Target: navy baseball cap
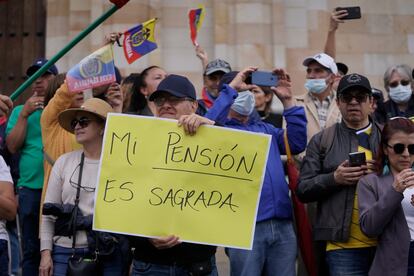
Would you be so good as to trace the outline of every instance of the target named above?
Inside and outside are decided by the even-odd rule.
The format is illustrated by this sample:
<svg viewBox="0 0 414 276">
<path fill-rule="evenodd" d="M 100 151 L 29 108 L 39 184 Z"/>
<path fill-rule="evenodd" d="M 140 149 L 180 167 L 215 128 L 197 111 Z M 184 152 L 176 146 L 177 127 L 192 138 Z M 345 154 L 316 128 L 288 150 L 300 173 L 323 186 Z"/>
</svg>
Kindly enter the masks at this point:
<svg viewBox="0 0 414 276">
<path fill-rule="evenodd" d="M 167 93 L 179 98 L 185 98 L 187 97 L 196 100 L 196 92 L 194 87 L 192 83 L 186 77 L 178 75 L 170 74 L 166 78 L 162 80 L 158 86 L 156 91 L 152 93 L 148 100 L 153 101 L 163 92 Z"/>
<path fill-rule="evenodd" d="M 31 76 L 40 68 L 45 64 L 49 61 L 48 60 L 44 58 L 37 58 L 34 63 L 27 69 L 26 74 L 26 75 L 30 77 Z M 56 75 L 58 74 L 58 70 L 56 66 L 54 64 L 45 72 L 47 72 L 51 74 Z"/>
</svg>

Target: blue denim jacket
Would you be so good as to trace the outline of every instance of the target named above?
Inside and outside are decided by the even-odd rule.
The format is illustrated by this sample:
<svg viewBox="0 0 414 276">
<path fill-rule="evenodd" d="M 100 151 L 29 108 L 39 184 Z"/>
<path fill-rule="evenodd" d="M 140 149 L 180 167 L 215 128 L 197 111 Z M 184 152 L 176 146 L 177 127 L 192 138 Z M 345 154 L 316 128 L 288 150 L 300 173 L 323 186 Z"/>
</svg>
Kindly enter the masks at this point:
<svg viewBox="0 0 414 276">
<path fill-rule="evenodd" d="M 210 110 L 206 113 L 206 117 L 226 127 L 242 130 L 268 134 L 272 135 L 271 145 L 267 162 L 264 181 L 262 189 L 257 217 L 257 222 L 275 218 L 283 219 L 292 217 L 292 210 L 288 187 L 285 177 L 284 170 L 281 159 L 281 154 L 286 154 L 283 135 L 284 130 L 263 122 L 255 116 L 251 116 L 247 124 L 243 124 L 237 120 L 227 118 L 228 113 L 232 104 L 237 96 L 237 92 L 228 85 L 224 85 L 219 96 Z M 297 154 L 305 150 L 307 141 L 306 127 L 307 123 L 304 107 L 295 107 L 284 110 L 283 115 L 287 123 L 288 139 L 292 154 Z"/>
</svg>

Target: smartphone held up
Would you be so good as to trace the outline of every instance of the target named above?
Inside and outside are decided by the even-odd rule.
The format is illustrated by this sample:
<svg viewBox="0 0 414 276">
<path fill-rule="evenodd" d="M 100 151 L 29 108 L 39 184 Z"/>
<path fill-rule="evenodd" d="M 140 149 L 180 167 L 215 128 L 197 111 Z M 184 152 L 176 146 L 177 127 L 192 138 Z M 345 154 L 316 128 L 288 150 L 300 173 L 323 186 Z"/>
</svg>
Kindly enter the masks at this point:
<svg viewBox="0 0 414 276">
<path fill-rule="evenodd" d="M 258 71 L 254 71 L 254 73 L 253 71 L 247 80 L 246 80 L 249 84 L 253 84 L 259 86 L 263 86 L 268 87 L 277 86 L 278 82 L 278 76 L 273 73 L 274 72 Z"/>
<path fill-rule="evenodd" d="M 359 6 L 355 6 L 351 7 L 338 7 L 334 10 L 339 11 L 345 10 L 346 12 L 347 10 L 347 15 L 343 17 L 339 18 L 342 20 L 346 20 L 359 19 L 361 18 L 361 10 Z"/>
</svg>

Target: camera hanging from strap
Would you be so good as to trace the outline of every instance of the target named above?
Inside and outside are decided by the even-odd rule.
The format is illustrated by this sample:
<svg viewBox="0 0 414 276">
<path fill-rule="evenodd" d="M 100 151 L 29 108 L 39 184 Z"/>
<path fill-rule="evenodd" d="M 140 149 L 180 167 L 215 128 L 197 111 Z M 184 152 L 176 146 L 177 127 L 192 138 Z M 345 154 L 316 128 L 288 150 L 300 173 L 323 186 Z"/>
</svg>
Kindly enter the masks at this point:
<svg viewBox="0 0 414 276">
<path fill-rule="evenodd" d="M 97 275 L 98 270 L 98 266 L 97 259 L 98 253 L 96 250 L 94 253 L 94 257 L 91 259 L 81 257 L 76 255 L 76 251 L 75 247 L 76 243 L 76 220 L 78 213 L 81 184 L 84 162 L 84 153 L 82 153 L 81 157 L 77 189 L 72 225 L 72 231 L 73 235 L 72 240 L 72 256 L 69 258 L 68 263 L 67 276 L 84 276 Z M 98 248 L 98 246 L 95 247 Z"/>
</svg>

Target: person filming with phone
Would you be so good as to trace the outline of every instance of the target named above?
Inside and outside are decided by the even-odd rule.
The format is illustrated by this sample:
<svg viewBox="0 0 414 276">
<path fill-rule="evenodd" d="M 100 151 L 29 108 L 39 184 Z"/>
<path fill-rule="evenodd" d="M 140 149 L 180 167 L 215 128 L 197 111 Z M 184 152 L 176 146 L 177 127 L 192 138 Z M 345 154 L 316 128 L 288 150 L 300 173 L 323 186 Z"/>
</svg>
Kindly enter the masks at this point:
<svg viewBox="0 0 414 276">
<path fill-rule="evenodd" d="M 368 275 L 414 275 L 414 208 L 411 204 L 411 199 L 414 193 L 414 173 L 412 166 L 414 159 L 414 123 L 410 120 L 403 117 L 398 117 L 387 121 L 382 132 L 381 142 L 378 152 L 375 174 L 370 174 L 360 179 L 357 190 L 360 214 L 360 224 L 362 232 L 370 237 L 377 238 L 378 244 L 374 259 Z"/>
<path fill-rule="evenodd" d="M 297 191 L 297 195 L 302 202 L 317 202 L 317 213 L 313 231 L 315 241 L 325 242 L 325 257 L 329 270 L 329 275 L 367 275 L 375 252 L 376 240 L 365 235 L 359 227 L 358 195 L 356 191 L 357 182 L 362 176 L 375 169 L 374 162 L 369 160 L 377 153 L 380 140 L 380 129 L 369 116 L 372 106 L 372 95 L 371 86 L 367 78 L 358 74 L 350 74 L 343 77 L 339 83 L 336 102 L 342 116 L 342 121 L 327 128 L 315 135 L 310 141 L 302 163 Z M 367 161 L 363 163 L 364 157 L 354 152 L 364 152 Z"/>
<path fill-rule="evenodd" d="M 249 67 L 239 72 L 233 71 L 223 76 L 220 94 L 212 108 L 205 114 L 207 118 L 228 128 L 267 134 L 272 136 L 271 144 L 258 209 L 252 250 L 246 250 L 231 248 L 226 248 L 226 253 L 230 261 L 230 275 L 248 276 L 253 275 L 296 275 L 295 263 L 297 252 L 297 240 L 293 229 L 292 208 L 289 196 L 289 191 L 283 170 L 281 155 L 286 153 L 284 142 L 285 131 L 293 154 L 297 154 L 303 151 L 306 145 L 306 119 L 303 107 L 295 106 L 293 102 L 290 76 L 282 69 L 276 69 L 271 72 L 257 71 L 257 67 Z M 286 129 L 277 128 L 252 116 L 255 106 L 255 98 L 251 91 L 256 85 L 267 86 L 279 98 L 283 105 L 284 109 L 283 115 L 287 123 Z M 183 120 L 184 129 L 197 125 L 191 120 Z M 197 118 L 193 118 L 196 123 Z"/>
</svg>

